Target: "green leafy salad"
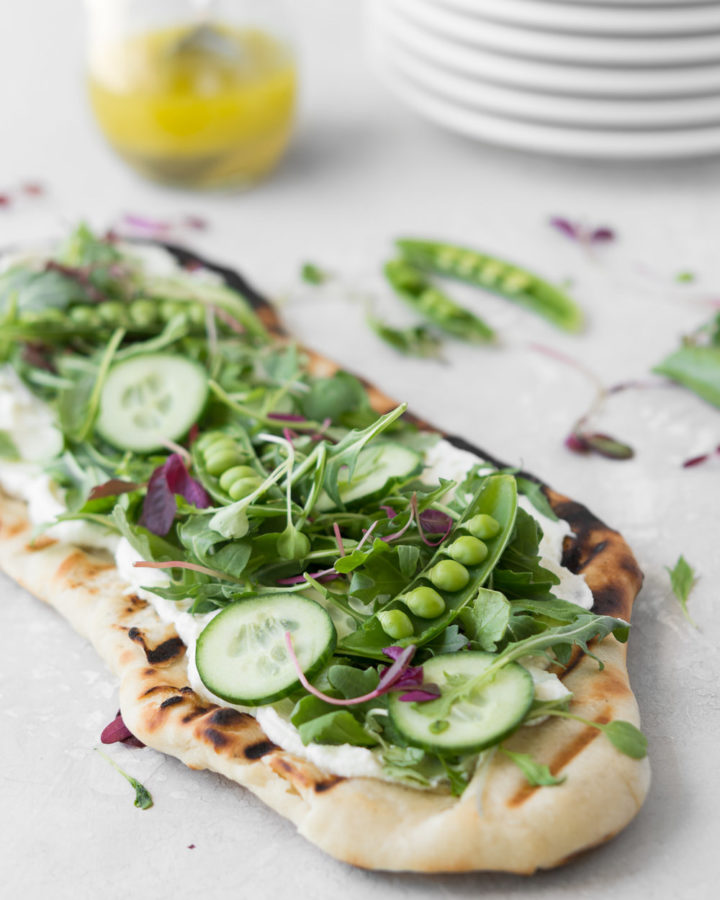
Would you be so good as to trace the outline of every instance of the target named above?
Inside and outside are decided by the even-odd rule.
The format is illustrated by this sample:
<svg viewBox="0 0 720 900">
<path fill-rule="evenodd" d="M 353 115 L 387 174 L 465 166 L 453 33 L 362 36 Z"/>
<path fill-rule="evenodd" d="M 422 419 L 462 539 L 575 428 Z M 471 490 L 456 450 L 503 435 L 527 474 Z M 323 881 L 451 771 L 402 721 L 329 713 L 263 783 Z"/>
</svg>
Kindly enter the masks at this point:
<svg viewBox="0 0 720 900">
<path fill-rule="evenodd" d="M 371 408 L 363 384 L 342 370 L 326 378 L 312 374 L 302 351 L 268 333 L 248 301 L 206 269 L 148 265 L 145 249 L 100 238 L 81 226 L 52 257 L 33 256 L 6 266 L 0 278 L 0 361 L 16 381 L 16 405 L 46 417 L 56 441 L 25 431 L 0 407 L 0 474 L 6 491 L 30 476 L 50 484 L 63 507 L 37 528 L 79 523 L 131 562 L 136 580 L 164 616 L 183 615 L 198 690 L 216 701 L 249 709 L 269 723 L 268 709 L 302 747 L 363 751 L 381 777 L 422 788 L 462 792 L 480 762 L 518 728 L 548 715 L 572 716 L 571 695 L 561 685 L 556 697 L 540 699 L 533 670 L 560 672 L 574 649 L 611 634 L 625 641 L 628 624 L 557 597 L 558 575 L 542 565 L 540 523 L 555 517 L 537 483 L 479 459 L 454 480 L 429 475 L 427 453 L 440 439 L 403 418 L 404 404 L 380 416 Z M 644 736 L 628 723 L 592 723 L 622 752 L 638 758 L 645 754 Z M 561 781 L 529 756 L 503 749 L 533 784 L 553 785 Z"/>
</svg>

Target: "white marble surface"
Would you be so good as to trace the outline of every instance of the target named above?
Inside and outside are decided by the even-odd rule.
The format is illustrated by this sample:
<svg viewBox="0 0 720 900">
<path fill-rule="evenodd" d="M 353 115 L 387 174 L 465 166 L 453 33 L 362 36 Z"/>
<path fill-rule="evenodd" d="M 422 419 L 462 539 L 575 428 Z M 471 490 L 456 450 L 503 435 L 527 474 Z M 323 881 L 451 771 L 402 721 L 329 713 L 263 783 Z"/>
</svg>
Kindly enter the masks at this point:
<svg viewBox="0 0 720 900">
<path fill-rule="evenodd" d="M 564 434 L 592 397 L 592 385 L 581 375 L 527 348 L 536 341 L 581 359 L 607 383 L 647 377 L 648 369 L 688 331 L 712 314 L 711 299 L 720 296 L 720 160 L 651 166 L 572 163 L 481 147 L 442 133 L 419 121 L 384 95 L 367 72 L 361 48 L 359 4 L 304 0 L 297 11 L 305 93 L 297 138 L 287 162 L 274 178 L 245 195 L 211 196 L 175 192 L 143 183 L 112 157 L 98 138 L 85 106 L 81 61 L 82 22 L 79 4 L 70 0 L 29 0 L 0 6 L 0 193 L 23 179 L 40 179 L 49 187 L 47 198 L 0 211 L 0 246 L 56 235 L 81 216 L 105 226 L 124 210 L 168 219 L 190 213 L 206 216 L 211 227 L 195 239 L 198 249 L 243 271 L 283 303 L 286 320 L 298 338 L 339 359 L 450 432 L 462 434 L 512 463 L 520 462 L 624 532 L 646 573 L 630 645 L 631 672 L 650 742 L 654 779 L 645 809 L 620 837 L 562 870 L 527 879 L 497 875 L 426 878 L 361 872 L 327 859 L 251 796 L 207 773 L 195 773 L 151 751 L 112 750 L 152 791 L 156 805 L 149 813 L 133 809 L 129 787 L 93 751 L 101 728 L 117 710 L 115 682 L 91 650 L 55 614 L 3 579 L 4 626 L 0 632 L 0 877 L 9 898 L 177 897 L 420 898 L 428 897 L 683 898 L 713 897 L 717 874 L 720 638 L 718 620 L 720 462 L 682 471 L 680 461 L 720 443 L 720 413 L 674 387 L 628 392 L 613 399 L 598 424 L 637 447 L 637 459 L 622 463 L 573 456 L 561 445 Z M 465 241 L 521 261 L 557 280 L 572 277 L 575 295 L 589 311 L 590 325 L 583 337 L 565 336 L 502 301 L 458 289 L 458 295 L 484 312 L 506 338 L 504 347 L 492 352 L 448 343 L 446 365 L 400 359 L 364 328 L 362 295 L 369 293 L 387 317 L 404 315 L 375 274 L 394 236 L 407 232 Z M 546 226 L 552 213 L 615 226 L 620 239 L 592 259 Z M 698 631 L 683 620 L 664 571 L 682 551 L 701 576 L 690 602 Z M 299 286 L 298 266 L 308 258 L 344 274 L 343 283 L 318 292 Z M 687 268 L 699 274 L 696 285 L 677 288 L 672 275 Z"/>
</svg>

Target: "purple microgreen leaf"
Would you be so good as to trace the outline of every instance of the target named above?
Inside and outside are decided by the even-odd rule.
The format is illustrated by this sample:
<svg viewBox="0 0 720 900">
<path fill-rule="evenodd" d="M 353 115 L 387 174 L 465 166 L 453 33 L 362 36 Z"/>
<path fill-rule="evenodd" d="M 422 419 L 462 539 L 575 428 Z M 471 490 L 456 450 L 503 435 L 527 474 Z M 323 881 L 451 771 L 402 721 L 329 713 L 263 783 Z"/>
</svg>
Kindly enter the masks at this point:
<svg viewBox="0 0 720 900">
<path fill-rule="evenodd" d="M 393 660 L 397 660 L 402 653 L 404 648 L 396 645 L 392 645 L 382 649 L 382 653 L 389 658 Z"/>
<path fill-rule="evenodd" d="M 169 450 L 180 456 L 183 461 L 186 465 L 190 465 L 191 461 L 191 456 L 187 449 L 176 442 L 168 439 L 162 439 L 161 443 Z"/>
<path fill-rule="evenodd" d="M 298 437 L 297 433 L 293 431 L 286 426 L 283 429 L 283 435 L 284 439 L 294 447 L 293 440 Z"/>
<path fill-rule="evenodd" d="M 172 493 L 181 495 L 189 503 L 198 508 L 206 508 L 212 505 L 207 493 L 200 483 L 190 475 L 185 462 L 179 454 L 173 454 L 166 460 L 165 467 L 166 477 L 168 486 Z"/>
<path fill-rule="evenodd" d="M 576 432 L 572 432 L 565 438 L 564 445 L 570 450 L 576 453 L 586 453 L 590 452 L 590 446 L 583 436 Z"/>
<path fill-rule="evenodd" d="M 100 739 L 103 744 L 109 744 L 121 742 L 127 745 L 140 748 L 146 745 L 132 734 L 125 724 L 120 711 L 118 710 L 115 719 L 104 728 L 101 734 Z"/>
<path fill-rule="evenodd" d="M 340 556 L 345 556 L 346 554 L 340 530 L 339 526 L 337 522 L 333 522 L 333 530 L 337 545 Z"/>
<path fill-rule="evenodd" d="M 172 526 L 177 508 L 175 497 L 168 485 L 164 464 L 154 470 L 149 480 L 140 520 L 140 524 L 156 535 L 163 536 L 167 535 Z"/>
<path fill-rule="evenodd" d="M 320 582 L 335 580 L 343 576 L 333 568 L 328 569 L 306 574 L 313 579 Z M 305 575 L 299 575 L 277 580 L 276 583 L 280 585 L 293 585 L 302 583 L 306 581 Z"/>
<path fill-rule="evenodd" d="M 400 701 L 407 702 L 424 702 L 434 700 L 442 695 L 438 686 L 433 684 L 426 684 L 420 688 L 416 688 L 399 696 Z"/>
<path fill-rule="evenodd" d="M 601 226 L 601 227 L 596 228 L 590 233 L 589 238 L 590 243 L 607 243 L 615 240 L 616 236 L 614 231 L 608 227 Z"/>
<path fill-rule="evenodd" d="M 369 693 L 358 697 L 341 699 L 329 696 L 313 686 L 307 679 L 297 658 L 293 645 L 291 632 L 285 631 L 285 641 L 289 656 L 296 670 L 300 683 L 311 694 L 331 705 L 340 706 L 348 706 L 360 704 L 376 698 L 394 689 L 407 669 L 416 649 L 415 645 L 411 645 L 401 650 L 393 664 L 382 673 L 380 680 L 376 689 Z"/>
<path fill-rule="evenodd" d="M 397 513 L 395 509 L 389 506 L 380 506 L 380 509 L 384 511 L 389 519 L 391 520 L 396 517 Z"/>
<path fill-rule="evenodd" d="M 715 449 L 707 453 L 690 458 L 681 463 L 683 468 L 691 468 L 706 462 L 715 456 L 720 456 L 720 444 Z"/>
<path fill-rule="evenodd" d="M 267 413 L 267 418 L 280 421 L 299 423 L 304 423 L 308 421 L 304 416 L 297 414 L 273 412 Z"/>
<path fill-rule="evenodd" d="M 421 538 L 427 546 L 437 546 L 443 542 L 449 534 L 453 526 L 453 519 L 445 513 L 431 508 L 424 511 L 418 516 L 418 526 Z M 440 535 L 438 540 L 429 540 L 426 536 L 425 532 L 436 535 Z"/>
<path fill-rule="evenodd" d="M 101 484 L 96 486 L 91 489 L 87 499 L 90 501 L 123 494 L 137 490 L 145 486 L 143 483 L 130 482 L 119 479 L 111 479 Z"/>
<path fill-rule="evenodd" d="M 554 228 L 561 233 L 573 240 L 577 240 L 578 236 L 577 225 L 566 218 L 556 216 L 550 218 L 549 222 L 550 226 Z"/>
</svg>

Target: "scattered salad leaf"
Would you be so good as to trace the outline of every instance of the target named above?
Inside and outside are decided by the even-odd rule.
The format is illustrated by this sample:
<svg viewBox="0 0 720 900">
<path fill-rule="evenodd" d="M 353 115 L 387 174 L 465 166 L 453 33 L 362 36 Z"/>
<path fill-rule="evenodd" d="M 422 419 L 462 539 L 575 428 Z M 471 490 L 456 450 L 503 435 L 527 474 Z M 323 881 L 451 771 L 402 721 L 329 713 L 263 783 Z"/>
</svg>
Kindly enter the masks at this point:
<svg viewBox="0 0 720 900">
<path fill-rule="evenodd" d="M 309 284 L 318 285 L 325 283 L 330 278 L 330 274 L 328 272 L 312 262 L 306 262 L 302 265 L 301 272 L 301 276 L 302 280 Z"/>
<path fill-rule="evenodd" d="M 606 226 L 588 226 L 580 222 L 567 219 L 563 217 L 555 216 L 549 220 L 549 225 L 573 241 L 583 245 L 590 246 L 614 241 L 616 237 L 614 230 Z"/>
<path fill-rule="evenodd" d="M 693 283 L 696 279 L 695 273 L 688 271 L 680 271 L 675 276 L 675 282 L 682 284 Z"/>
<path fill-rule="evenodd" d="M 371 329 L 384 341 L 396 350 L 404 355 L 422 358 L 441 358 L 442 339 L 425 325 L 419 325 L 402 328 L 395 328 L 375 316 L 367 315 L 366 320 Z"/>
<path fill-rule="evenodd" d="M 672 569 L 666 567 L 670 577 L 671 586 L 674 594 L 679 602 L 683 613 L 686 618 L 693 626 L 697 627 L 689 613 L 688 609 L 688 605 L 689 596 L 697 579 L 695 572 L 692 567 L 681 554 L 675 565 Z"/>
<path fill-rule="evenodd" d="M 121 479 L 111 479 L 103 483 L 93 487 L 90 492 L 87 499 L 91 501 L 108 497 L 114 497 L 124 493 L 129 493 L 140 489 L 146 485 L 140 483 L 125 481 Z"/>
<path fill-rule="evenodd" d="M 575 430 L 565 439 L 565 446 L 573 452 L 583 454 L 593 452 L 610 459 L 619 460 L 625 460 L 633 458 L 635 454 L 634 449 L 629 445 L 607 434 L 586 432 Z"/>
<path fill-rule="evenodd" d="M 708 461 L 714 457 L 720 456 L 720 444 L 713 451 L 686 459 L 682 464 L 682 468 L 692 468 Z"/>
<path fill-rule="evenodd" d="M 686 345 L 671 354 L 653 368 L 653 372 L 667 377 L 692 391 L 704 400 L 716 407 L 720 407 L 720 345 Z"/>
<path fill-rule="evenodd" d="M 135 791 L 135 796 L 134 805 L 138 808 L 145 810 L 153 807 L 153 801 L 150 793 L 139 781 L 125 771 L 110 757 L 97 748 L 95 748 L 97 753 L 101 756 L 121 775 L 128 781 Z"/>
<path fill-rule="evenodd" d="M 522 772 L 530 786 L 553 786 L 561 784 L 567 779 L 564 777 L 557 777 L 553 775 L 547 765 L 536 762 L 531 755 L 523 753 L 511 751 L 504 747 L 500 747 L 501 752 L 511 760 Z"/>
<path fill-rule="evenodd" d="M 120 742 L 133 747 L 141 748 L 146 745 L 133 735 L 124 723 L 120 710 L 118 710 L 114 720 L 107 725 L 102 731 L 100 739 L 103 744 L 108 744 Z"/>
</svg>

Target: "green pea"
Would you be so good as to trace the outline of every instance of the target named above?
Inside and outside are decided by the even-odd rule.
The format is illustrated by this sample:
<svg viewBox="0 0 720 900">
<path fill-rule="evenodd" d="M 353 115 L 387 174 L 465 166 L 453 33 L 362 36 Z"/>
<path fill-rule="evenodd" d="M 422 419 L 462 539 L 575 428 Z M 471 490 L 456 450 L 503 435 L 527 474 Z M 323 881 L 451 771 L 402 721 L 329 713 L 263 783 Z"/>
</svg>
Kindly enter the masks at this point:
<svg viewBox="0 0 720 900">
<path fill-rule="evenodd" d="M 209 431 L 201 435 L 197 440 L 196 446 L 205 455 L 214 444 L 228 441 L 234 445 L 234 442 L 231 437 L 223 432 L 215 431 Z"/>
<path fill-rule="evenodd" d="M 409 592 L 403 599 L 411 612 L 420 617 L 429 619 L 434 618 L 440 615 L 445 611 L 446 605 L 444 600 L 440 594 L 432 588 L 425 586 L 420 586 Z"/>
<path fill-rule="evenodd" d="M 241 479 L 245 479 L 250 478 L 257 479 L 258 476 L 254 469 L 246 465 L 238 465 L 227 470 L 220 476 L 219 483 L 222 490 L 228 491 L 233 483 Z"/>
<path fill-rule="evenodd" d="M 206 468 L 209 474 L 219 476 L 228 469 L 243 462 L 243 457 L 234 445 L 226 448 L 224 445 L 217 448 L 213 446 L 213 452 L 206 455 Z"/>
<path fill-rule="evenodd" d="M 469 580 L 469 574 L 465 566 L 460 563 L 453 560 L 443 560 L 439 562 L 429 571 L 428 576 L 430 580 L 435 586 L 441 590 L 452 592 L 457 591 L 466 586 Z"/>
<path fill-rule="evenodd" d="M 237 480 L 227 489 L 230 497 L 234 500 L 241 499 L 254 491 L 261 483 L 259 477 L 253 478 L 242 478 Z"/>
<path fill-rule="evenodd" d="M 502 290 L 506 291 L 511 294 L 519 293 L 528 289 L 532 283 L 531 277 L 527 274 L 519 270 L 515 270 L 506 275 L 500 286 Z"/>
<path fill-rule="evenodd" d="M 71 308 L 68 314 L 72 322 L 83 327 L 96 327 L 99 323 L 99 317 L 96 309 L 92 307 L 84 305 L 79 305 Z"/>
<path fill-rule="evenodd" d="M 160 305 L 160 314 L 163 321 L 167 322 L 171 319 L 180 314 L 185 315 L 187 312 L 187 304 L 180 301 L 163 301 Z"/>
<path fill-rule="evenodd" d="M 100 320 L 105 323 L 114 326 L 119 324 L 125 322 L 127 315 L 126 307 L 121 301 L 106 301 L 98 305 L 97 310 Z"/>
<path fill-rule="evenodd" d="M 488 549 L 485 543 L 477 538 L 472 536 L 461 536 L 454 541 L 451 545 L 447 547 L 445 552 L 454 560 L 465 565 L 477 565 L 484 561 L 488 554 Z"/>
<path fill-rule="evenodd" d="M 498 281 L 505 271 L 505 266 L 500 262 L 493 260 L 487 260 L 483 265 L 479 272 L 478 277 L 483 284 L 491 285 Z"/>
<path fill-rule="evenodd" d="M 151 326 L 156 323 L 158 316 L 157 304 L 153 301 L 148 299 L 136 299 L 130 304 L 129 311 L 130 320 L 133 325 L 142 328 L 146 328 Z"/>
<path fill-rule="evenodd" d="M 201 303 L 192 303 L 187 306 L 186 311 L 190 322 L 196 326 L 204 326 L 206 322 L 206 307 Z"/>
<path fill-rule="evenodd" d="M 465 522 L 463 527 L 468 530 L 471 534 L 477 538 L 485 540 L 495 537 L 500 532 L 501 528 L 497 520 L 491 516 L 486 514 L 477 514 Z"/>
<path fill-rule="evenodd" d="M 398 609 L 380 611 L 377 615 L 378 620 L 384 632 L 393 639 L 398 640 L 412 636 L 414 630 L 411 620 L 405 613 Z"/>
</svg>

